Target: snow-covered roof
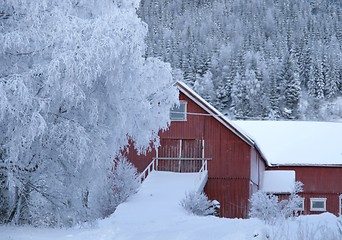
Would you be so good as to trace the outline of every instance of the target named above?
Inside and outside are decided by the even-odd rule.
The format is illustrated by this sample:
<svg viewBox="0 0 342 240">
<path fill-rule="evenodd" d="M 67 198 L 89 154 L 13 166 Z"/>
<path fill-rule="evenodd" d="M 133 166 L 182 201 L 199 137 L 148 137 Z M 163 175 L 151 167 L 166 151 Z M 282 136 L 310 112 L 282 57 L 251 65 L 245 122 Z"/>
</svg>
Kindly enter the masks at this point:
<svg viewBox="0 0 342 240">
<path fill-rule="evenodd" d="M 270 171 L 265 171 L 263 174 L 263 180 L 261 188 L 262 191 L 270 193 L 290 193 L 294 190 L 295 184 L 295 171 L 289 170 L 274 170 Z"/>
<path fill-rule="evenodd" d="M 319 122 L 297 121 L 234 121 L 234 123 L 244 130 L 248 135 L 254 139 L 262 151 L 268 162 L 272 165 L 301 165 L 336 166 L 342 166 L 342 123 L 332 122 Z"/>
<path fill-rule="evenodd" d="M 194 91 L 188 86 L 184 83 L 180 81 L 177 81 L 176 84 L 180 92 L 181 92 L 191 99 L 209 114 L 215 118 L 225 126 L 233 132 L 247 143 L 252 146 L 256 145 L 255 144 L 252 138 L 249 137 L 249 136 L 239 129 L 239 127 L 235 125 L 232 121 L 228 120 L 224 115 Z"/>
</svg>

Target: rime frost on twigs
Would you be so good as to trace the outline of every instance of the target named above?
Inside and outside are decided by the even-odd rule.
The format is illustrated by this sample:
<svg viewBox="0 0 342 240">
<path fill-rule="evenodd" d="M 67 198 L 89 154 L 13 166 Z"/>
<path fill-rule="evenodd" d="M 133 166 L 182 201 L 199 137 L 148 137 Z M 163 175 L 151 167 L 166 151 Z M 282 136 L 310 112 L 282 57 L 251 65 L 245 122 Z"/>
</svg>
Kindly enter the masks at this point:
<svg viewBox="0 0 342 240">
<path fill-rule="evenodd" d="M 297 194 L 303 191 L 303 183 L 296 181 L 293 190 L 288 199 L 286 199 L 279 201 L 278 196 L 268 193 L 261 191 L 259 191 L 253 194 L 250 200 L 251 204 L 250 213 L 249 212 L 250 217 L 258 218 L 262 220 L 268 224 L 275 224 L 277 221 L 286 219 L 287 217 L 297 216 L 300 209 L 300 205 L 302 202 L 302 198 Z"/>
<path fill-rule="evenodd" d="M 131 138 L 140 153 L 150 146 L 151 141 L 157 142 L 159 129 L 167 127 L 169 120 L 169 109 L 178 99 L 177 91 L 172 85 L 171 66 L 157 59 L 144 57 L 147 27 L 136 14 L 137 0 L 101 0 L 97 1 L 43 0 L 22 0 L 20 1 L 2 1 L 0 5 L 0 13 L 7 18 L 1 18 L 0 51 L 0 162 L 0 222 L 22 223 L 29 224 L 33 223 L 49 225 L 69 226 L 76 223 L 103 217 L 111 206 L 112 189 L 109 181 L 114 157 Z"/>
<path fill-rule="evenodd" d="M 280 213 L 281 209 L 279 204 L 278 197 L 272 194 L 268 194 L 264 192 L 260 191 L 254 193 L 250 201 L 251 203 L 251 207 L 249 215 L 254 218 L 258 218 L 269 224 L 274 224 L 277 220 L 280 215 Z"/>
<path fill-rule="evenodd" d="M 137 170 L 133 164 L 128 161 L 125 157 L 119 157 L 117 161 L 115 161 L 115 166 L 113 172 L 113 191 L 115 202 L 116 206 L 117 205 L 127 200 L 127 198 L 136 193 L 140 185 L 140 183 L 138 177 Z"/>
<path fill-rule="evenodd" d="M 197 215 L 202 216 L 211 215 L 215 215 L 216 208 L 213 206 L 213 202 L 209 200 L 205 193 L 199 193 L 195 191 L 191 191 L 193 192 L 187 192 L 185 198 L 181 200 L 180 205 L 188 212 Z M 217 205 L 216 200 L 215 204 Z"/>
</svg>

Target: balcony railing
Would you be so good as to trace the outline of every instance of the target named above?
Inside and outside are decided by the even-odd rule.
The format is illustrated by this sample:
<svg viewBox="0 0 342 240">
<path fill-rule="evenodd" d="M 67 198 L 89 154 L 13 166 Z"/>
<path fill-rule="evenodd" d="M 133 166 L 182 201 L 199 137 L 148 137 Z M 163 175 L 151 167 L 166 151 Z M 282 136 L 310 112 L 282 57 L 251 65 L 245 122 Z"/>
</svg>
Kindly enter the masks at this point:
<svg viewBox="0 0 342 240">
<path fill-rule="evenodd" d="M 143 182 L 151 171 L 165 171 L 183 173 L 194 173 L 198 172 L 201 178 L 202 173 L 208 170 L 208 160 L 212 160 L 209 158 L 172 158 L 162 157 L 160 158 L 153 158 L 152 162 L 150 163 L 140 175 L 139 178 L 141 182 Z"/>
</svg>

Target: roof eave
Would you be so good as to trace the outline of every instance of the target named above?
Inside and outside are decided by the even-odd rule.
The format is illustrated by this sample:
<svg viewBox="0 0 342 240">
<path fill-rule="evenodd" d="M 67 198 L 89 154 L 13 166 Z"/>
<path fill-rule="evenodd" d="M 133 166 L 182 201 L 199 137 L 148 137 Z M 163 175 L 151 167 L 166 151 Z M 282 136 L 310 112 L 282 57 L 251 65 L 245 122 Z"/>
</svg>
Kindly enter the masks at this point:
<svg viewBox="0 0 342 240">
<path fill-rule="evenodd" d="M 209 103 L 190 88 L 184 83 L 180 81 L 179 80 L 176 84 L 176 85 L 180 91 L 192 100 L 197 104 L 203 109 L 210 114 L 217 120 L 247 143 L 249 145 L 253 147 L 257 146 L 256 145 L 254 140 L 248 136 L 242 133 L 231 123 L 224 117 L 223 118 L 223 114 L 216 109 Z"/>
</svg>

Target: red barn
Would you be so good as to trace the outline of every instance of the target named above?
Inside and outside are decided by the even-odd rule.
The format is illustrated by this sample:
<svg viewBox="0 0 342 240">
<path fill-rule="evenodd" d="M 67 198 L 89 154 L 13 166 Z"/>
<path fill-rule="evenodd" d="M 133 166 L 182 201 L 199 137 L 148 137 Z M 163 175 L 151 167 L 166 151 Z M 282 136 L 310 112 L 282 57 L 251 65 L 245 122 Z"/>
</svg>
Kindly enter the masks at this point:
<svg viewBox="0 0 342 240">
<path fill-rule="evenodd" d="M 205 188 L 205 192 L 210 199 L 214 199 L 220 201 L 220 216 L 227 217 L 235 217 L 244 218 L 248 216 L 249 206 L 249 199 L 252 194 L 259 189 L 261 181 L 261 177 L 266 165 L 259 150 L 252 139 L 238 129 L 218 111 L 183 83 L 179 82 L 177 84 L 180 93 L 179 97 L 180 105 L 171 111 L 171 117 L 172 121 L 168 130 L 160 133 L 160 147 L 145 156 L 136 156 L 134 152 L 130 151 L 128 158 L 136 165 L 139 171 L 143 171 L 153 158 L 164 159 L 181 159 L 183 166 L 179 164 L 176 170 L 181 171 L 186 168 L 184 162 L 185 160 L 192 161 L 203 159 L 208 160 L 208 180 Z"/>
<path fill-rule="evenodd" d="M 217 110 L 182 82 L 178 83 L 180 105 L 172 109 L 170 114 L 171 124 L 167 131 L 159 132 L 161 146 L 144 156 L 139 156 L 131 149 L 128 154 L 128 159 L 134 163 L 141 173 L 151 162 L 157 160 L 158 170 L 185 172 L 190 171 L 199 171 L 203 162 L 207 162 L 208 180 L 204 189 L 209 198 L 220 201 L 220 216 L 234 218 L 244 218 L 248 216 L 249 208 L 249 199 L 254 192 L 275 186 L 275 182 L 288 184 L 292 180 L 277 174 L 285 171 L 285 176 L 293 176 L 292 183 L 295 179 L 304 183 L 304 187 L 302 208 L 304 214 L 317 213 L 328 211 L 336 214 L 341 214 L 342 174 L 342 145 L 340 139 L 342 135 L 342 124 L 327 127 L 307 122 L 247 121 L 231 122 Z M 275 193 L 284 193 L 281 186 Z M 297 122 L 297 128 L 290 127 Z M 273 174 L 266 174 L 272 170 Z M 337 135 L 332 136 L 331 132 Z"/>
<path fill-rule="evenodd" d="M 236 124 L 245 130 L 256 140 L 263 151 L 269 163 L 266 170 L 271 171 L 280 170 L 291 171 L 295 171 L 295 180 L 303 183 L 304 192 L 299 194 L 304 198 L 301 208 L 303 214 L 318 214 L 324 212 L 330 212 L 336 215 L 341 215 L 342 211 L 342 134 L 342 123 L 326 122 L 282 121 L 237 121 Z M 267 180 L 272 182 L 272 179 Z"/>
<path fill-rule="evenodd" d="M 300 194 L 303 198 L 303 202 L 301 209 L 303 214 L 316 214 L 324 212 L 330 212 L 336 215 L 341 215 L 342 211 L 342 165 L 328 166 L 321 165 L 303 166 L 296 166 L 292 165 L 287 166 L 283 165 L 281 166 L 273 166 L 266 168 L 269 170 L 294 170 L 296 174 L 296 181 L 301 181 L 304 185 L 304 192 Z"/>
</svg>

